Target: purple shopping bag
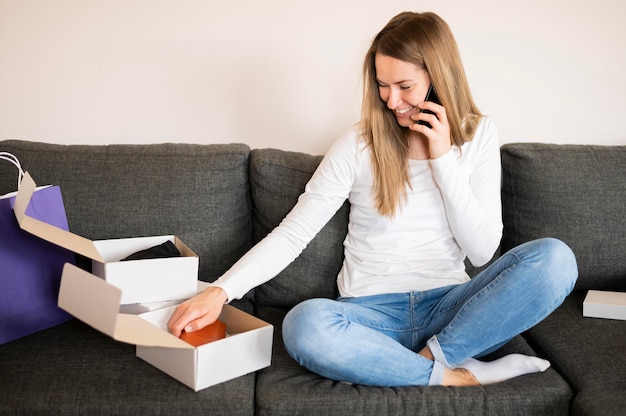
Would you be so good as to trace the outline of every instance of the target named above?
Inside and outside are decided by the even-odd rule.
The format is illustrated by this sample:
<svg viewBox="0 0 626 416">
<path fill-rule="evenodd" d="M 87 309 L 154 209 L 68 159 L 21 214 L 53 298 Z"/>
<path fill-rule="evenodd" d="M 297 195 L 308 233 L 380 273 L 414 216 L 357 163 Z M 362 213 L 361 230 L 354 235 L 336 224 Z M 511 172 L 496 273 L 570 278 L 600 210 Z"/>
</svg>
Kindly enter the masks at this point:
<svg viewBox="0 0 626 416">
<path fill-rule="evenodd" d="M 63 265 L 67 263 L 75 264 L 75 257 L 72 252 L 32 235 L 20 228 L 13 212 L 14 196 L 0 197 L 0 344 L 19 338 L 66 321 L 72 318 L 68 313 L 57 307 L 57 301 Z M 68 231 L 68 225 L 61 193 L 58 185 L 37 190 L 33 195 L 27 211 L 28 215 Z"/>
</svg>

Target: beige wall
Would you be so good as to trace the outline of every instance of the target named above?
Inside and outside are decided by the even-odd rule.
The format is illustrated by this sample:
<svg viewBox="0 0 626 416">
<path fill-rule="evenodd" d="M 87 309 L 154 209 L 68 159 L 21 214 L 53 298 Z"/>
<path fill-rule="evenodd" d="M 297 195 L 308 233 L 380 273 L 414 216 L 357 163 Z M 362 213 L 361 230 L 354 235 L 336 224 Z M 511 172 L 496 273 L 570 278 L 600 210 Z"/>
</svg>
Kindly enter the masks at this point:
<svg viewBox="0 0 626 416">
<path fill-rule="evenodd" d="M 274 147 L 323 154 L 338 134 L 358 119 L 360 100 L 360 64 L 372 36 L 396 13 L 403 10 L 435 11 L 448 21 L 456 35 L 475 97 L 482 111 L 490 115 L 499 126 L 502 142 L 529 141 L 572 143 L 626 144 L 623 114 L 626 106 L 626 4 L 620 0 L 435 1 L 305 0 L 0 0 L 0 139 L 15 138 L 63 143 L 146 143 L 167 141 L 201 143 L 246 142 L 252 147 Z"/>
</svg>

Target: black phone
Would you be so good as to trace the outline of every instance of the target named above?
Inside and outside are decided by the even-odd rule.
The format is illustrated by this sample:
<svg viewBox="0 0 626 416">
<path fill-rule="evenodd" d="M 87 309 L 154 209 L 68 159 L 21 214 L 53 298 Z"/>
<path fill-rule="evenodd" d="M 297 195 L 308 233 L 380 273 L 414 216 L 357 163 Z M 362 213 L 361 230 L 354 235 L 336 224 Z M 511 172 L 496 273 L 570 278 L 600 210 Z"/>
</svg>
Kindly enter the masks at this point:
<svg viewBox="0 0 626 416">
<path fill-rule="evenodd" d="M 425 98 L 425 101 L 430 101 L 435 103 L 441 105 L 441 103 L 438 97 L 432 84 L 430 84 L 430 85 Z M 424 125 L 429 128 L 432 128 L 431 124 L 427 122 L 420 120 L 418 120 L 418 124 Z M 424 112 L 428 114 L 435 114 L 435 113 L 429 110 L 424 110 L 424 109 L 419 112 Z"/>
</svg>

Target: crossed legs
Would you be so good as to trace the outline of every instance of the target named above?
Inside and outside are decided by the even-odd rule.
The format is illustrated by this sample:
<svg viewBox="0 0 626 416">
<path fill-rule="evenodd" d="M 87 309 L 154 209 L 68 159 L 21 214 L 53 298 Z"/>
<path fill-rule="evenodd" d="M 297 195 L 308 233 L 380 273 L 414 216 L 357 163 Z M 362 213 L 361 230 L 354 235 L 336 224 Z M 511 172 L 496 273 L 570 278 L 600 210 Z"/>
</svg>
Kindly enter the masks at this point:
<svg viewBox="0 0 626 416">
<path fill-rule="evenodd" d="M 283 324 L 283 337 L 286 349 L 293 358 L 311 371 L 332 379 L 362 384 L 392 386 L 417 385 L 469 385 L 493 383 L 527 373 L 545 370 L 549 364 L 545 360 L 516 354 L 488 363 L 476 359 L 497 349 L 515 336 L 538 323 L 556 308 L 573 288 L 577 274 L 575 259 L 570 249 L 558 240 L 541 239 L 515 247 L 466 284 L 407 294 L 387 294 L 340 300 L 312 299 L 298 305 L 287 315 Z"/>
</svg>

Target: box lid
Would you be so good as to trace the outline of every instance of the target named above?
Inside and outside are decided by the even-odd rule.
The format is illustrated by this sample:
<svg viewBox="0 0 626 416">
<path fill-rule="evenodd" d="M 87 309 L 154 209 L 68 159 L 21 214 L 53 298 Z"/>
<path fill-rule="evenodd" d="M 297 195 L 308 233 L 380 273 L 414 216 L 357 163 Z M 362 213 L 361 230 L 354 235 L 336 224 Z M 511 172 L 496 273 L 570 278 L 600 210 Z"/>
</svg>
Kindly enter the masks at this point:
<svg viewBox="0 0 626 416">
<path fill-rule="evenodd" d="M 16 196 L 14 206 L 14 213 L 19 224 L 22 229 L 38 237 L 79 254 L 100 262 L 104 262 L 104 260 L 94 244 L 94 242 L 88 239 L 26 215 L 26 211 L 37 185 L 28 172 L 25 172 Z"/>
<path fill-rule="evenodd" d="M 93 241 L 86 238 L 44 222 L 30 216 L 26 214 L 26 210 L 37 187 L 35 182 L 28 172 L 25 172 L 21 183 L 15 197 L 14 208 L 14 213 L 20 228 L 40 238 L 76 253 L 80 254 L 98 262 L 103 264 L 108 261 L 103 254 L 102 248 L 116 245 L 121 239 L 111 240 Z M 174 243 L 184 257 L 198 257 L 191 249 L 176 236 L 171 236 Z M 156 237 L 140 237 L 132 240 L 150 241 Z"/>
<path fill-rule="evenodd" d="M 626 293 L 622 292 L 607 291 L 593 290 L 589 290 L 587 295 L 585 298 L 584 303 L 593 304 L 608 305 L 606 306 L 626 307 Z"/>
<path fill-rule="evenodd" d="M 189 349 L 196 348 L 163 329 L 156 326 L 137 315 L 132 315 L 119 313 L 120 303 L 122 292 L 119 288 L 111 285 L 102 279 L 71 264 L 66 263 L 63 271 L 58 300 L 58 306 L 94 328 L 118 341 L 143 346 L 152 346 Z"/>
</svg>

